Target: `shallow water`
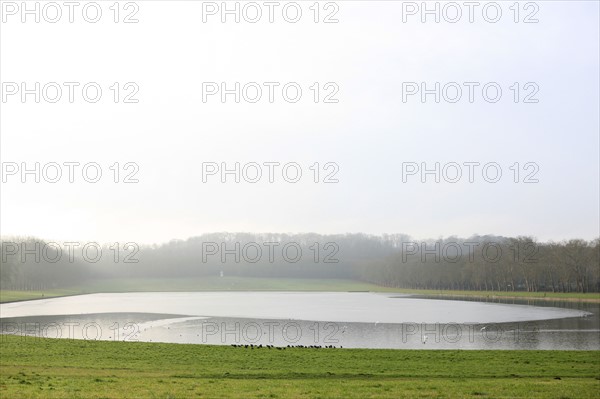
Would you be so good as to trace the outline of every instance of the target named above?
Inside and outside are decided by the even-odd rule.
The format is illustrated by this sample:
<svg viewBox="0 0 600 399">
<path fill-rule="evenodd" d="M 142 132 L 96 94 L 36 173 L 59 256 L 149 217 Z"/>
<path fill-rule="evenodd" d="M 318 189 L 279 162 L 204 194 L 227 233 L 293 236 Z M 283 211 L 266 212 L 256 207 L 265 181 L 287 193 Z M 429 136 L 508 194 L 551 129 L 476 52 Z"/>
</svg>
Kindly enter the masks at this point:
<svg viewBox="0 0 600 399">
<path fill-rule="evenodd" d="M 599 304 L 573 302 L 535 303 L 511 300 L 498 301 L 444 300 L 406 295 L 373 293 L 249 292 L 163 293 L 136 293 L 96 294 L 4 304 L 0 305 L 1 332 L 59 338 L 91 339 L 210 344 L 336 346 L 363 348 L 450 349 L 563 349 L 600 350 Z"/>
</svg>

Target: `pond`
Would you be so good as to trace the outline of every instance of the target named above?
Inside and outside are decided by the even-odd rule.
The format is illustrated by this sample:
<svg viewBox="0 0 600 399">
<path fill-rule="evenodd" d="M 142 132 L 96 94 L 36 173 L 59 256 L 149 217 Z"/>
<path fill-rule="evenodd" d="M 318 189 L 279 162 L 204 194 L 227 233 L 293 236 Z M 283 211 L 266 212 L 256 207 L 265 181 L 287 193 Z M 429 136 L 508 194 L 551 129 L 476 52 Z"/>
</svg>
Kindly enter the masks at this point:
<svg viewBox="0 0 600 399">
<path fill-rule="evenodd" d="M 596 303 L 500 300 L 442 299 L 385 293 L 351 292 L 147 292 L 143 293 L 103 293 L 0 304 L 1 333 L 60 338 L 231 345 L 275 345 L 332 346 L 350 348 L 458 349 L 557 349 L 600 350 L 600 305 Z"/>
</svg>

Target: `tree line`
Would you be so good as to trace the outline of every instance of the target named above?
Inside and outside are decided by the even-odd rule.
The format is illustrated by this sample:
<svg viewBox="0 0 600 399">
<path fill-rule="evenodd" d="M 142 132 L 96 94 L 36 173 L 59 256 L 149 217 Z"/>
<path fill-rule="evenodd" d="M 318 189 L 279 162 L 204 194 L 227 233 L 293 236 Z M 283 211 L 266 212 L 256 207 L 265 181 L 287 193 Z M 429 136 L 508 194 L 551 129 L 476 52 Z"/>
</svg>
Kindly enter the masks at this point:
<svg viewBox="0 0 600 399">
<path fill-rule="evenodd" d="M 466 239 L 451 237 L 439 240 L 415 240 L 404 234 L 385 235 L 349 234 L 328 235 L 310 234 L 293 234 L 213 233 L 157 245 L 139 245 L 135 243 L 55 243 L 31 237 L 6 237 L 1 239 L 0 289 L 35 290 L 76 286 L 94 280 L 109 278 L 158 278 L 224 276 L 299 278 L 337 278 L 361 280 L 388 287 L 419 289 L 444 289 L 501 291 L 600 292 L 600 240 L 573 239 L 560 242 L 538 242 L 530 237 L 474 236 Z"/>
</svg>

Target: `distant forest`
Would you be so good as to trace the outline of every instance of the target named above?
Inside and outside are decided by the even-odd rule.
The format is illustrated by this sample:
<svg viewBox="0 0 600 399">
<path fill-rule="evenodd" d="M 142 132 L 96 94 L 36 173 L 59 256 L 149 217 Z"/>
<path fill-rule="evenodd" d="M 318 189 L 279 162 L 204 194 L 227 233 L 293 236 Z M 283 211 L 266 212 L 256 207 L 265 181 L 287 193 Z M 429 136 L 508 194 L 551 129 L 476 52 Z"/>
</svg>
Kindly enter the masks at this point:
<svg viewBox="0 0 600 399">
<path fill-rule="evenodd" d="M 362 234 L 321 235 L 317 234 L 280 234 L 214 233 L 182 240 L 174 240 L 161 245 L 139 246 L 134 243 L 111 243 L 100 246 L 94 243 L 55 243 L 27 237 L 3 237 L 1 242 L 0 289 L 34 290 L 69 287 L 95 280 L 109 278 L 171 278 L 213 276 L 231 276 L 297 278 L 336 278 L 360 280 L 388 287 L 419 289 L 573 292 L 600 292 L 600 239 L 589 241 L 577 239 L 560 242 L 538 242 L 529 237 L 476 236 L 464 239 L 452 237 L 441 240 L 415 240 L 403 234 L 377 236 Z"/>
</svg>

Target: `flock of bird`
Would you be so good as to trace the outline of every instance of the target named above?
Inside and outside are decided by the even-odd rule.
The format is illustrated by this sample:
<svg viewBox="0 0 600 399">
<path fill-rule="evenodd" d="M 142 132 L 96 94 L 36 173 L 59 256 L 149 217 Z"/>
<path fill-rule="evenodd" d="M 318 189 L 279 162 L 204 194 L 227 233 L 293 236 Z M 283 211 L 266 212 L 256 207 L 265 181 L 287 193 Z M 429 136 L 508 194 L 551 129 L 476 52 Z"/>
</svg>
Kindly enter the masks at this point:
<svg viewBox="0 0 600 399">
<path fill-rule="evenodd" d="M 237 348 L 252 349 L 250 350 L 265 348 L 269 349 L 284 350 L 288 348 L 294 348 L 317 349 L 337 349 L 338 347 L 331 345 L 326 346 L 316 345 L 288 345 L 284 347 L 277 346 L 271 345 L 267 345 L 263 346 L 262 344 L 257 345 L 251 344 L 231 344 L 232 347 Z M 343 346 L 339 346 L 339 348 L 343 348 Z"/>
</svg>

